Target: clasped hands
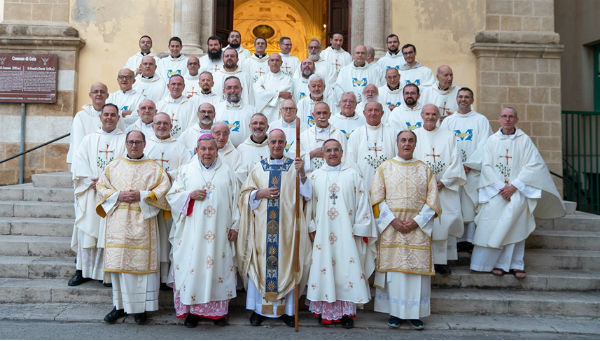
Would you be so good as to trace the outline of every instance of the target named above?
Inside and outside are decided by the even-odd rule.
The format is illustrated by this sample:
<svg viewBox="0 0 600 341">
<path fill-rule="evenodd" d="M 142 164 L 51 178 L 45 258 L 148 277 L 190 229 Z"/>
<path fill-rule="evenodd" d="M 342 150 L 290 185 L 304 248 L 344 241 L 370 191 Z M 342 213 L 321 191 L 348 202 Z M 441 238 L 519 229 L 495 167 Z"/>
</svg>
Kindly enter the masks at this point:
<svg viewBox="0 0 600 341">
<path fill-rule="evenodd" d="M 517 188 L 513 185 L 506 185 L 499 191 L 500 195 L 507 201 L 510 201 L 511 196 L 517 191 Z"/>
<path fill-rule="evenodd" d="M 401 220 L 398 218 L 396 218 L 389 224 L 397 231 L 403 234 L 405 234 L 409 233 L 417 228 L 418 228 L 418 224 L 416 223 L 414 219 L 405 220 Z"/>
<path fill-rule="evenodd" d="M 140 201 L 140 191 L 136 190 L 127 190 L 125 191 L 120 191 L 118 199 L 118 201 L 123 202 L 131 203 Z"/>
<path fill-rule="evenodd" d="M 200 190 L 195 190 L 190 193 L 190 197 L 191 199 L 201 201 L 205 199 L 207 195 L 207 190 L 205 189 L 198 189 Z"/>
</svg>

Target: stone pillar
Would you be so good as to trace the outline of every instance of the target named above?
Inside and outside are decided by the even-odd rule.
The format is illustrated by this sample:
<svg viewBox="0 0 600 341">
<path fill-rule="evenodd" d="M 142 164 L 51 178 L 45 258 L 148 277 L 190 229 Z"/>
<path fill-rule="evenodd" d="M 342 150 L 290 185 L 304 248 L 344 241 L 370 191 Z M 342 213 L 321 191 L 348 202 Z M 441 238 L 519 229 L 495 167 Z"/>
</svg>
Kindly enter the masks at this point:
<svg viewBox="0 0 600 341">
<path fill-rule="evenodd" d="M 364 43 L 364 31 L 365 9 L 365 0 L 351 0 L 351 20 L 350 27 L 351 41 L 351 45 L 349 48 L 351 54 L 355 46 L 360 45 Z"/>
<path fill-rule="evenodd" d="M 554 0 L 527 1 L 511 0 L 486 0 L 486 29 L 478 33 L 471 48 L 477 59 L 477 90 L 475 97 L 478 111 L 483 113 L 489 118 L 494 129 L 499 128 L 498 117 L 501 107 L 510 106 L 517 108 L 519 119 L 517 126 L 531 137 L 551 171 L 562 175 L 562 141 L 560 60 L 563 46 L 559 44 L 559 36 L 554 31 Z M 553 176 L 559 190 L 562 191 L 562 180 Z"/>
<path fill-rule="evenodd" d="M 200 38 L 200 34 L 203 23 L 202 18 L 202 10 L 203 0 L 183 0 L 183 1 L 174 1 L 174 18 L 173 29 L 174 35 L 178 35 L 183 40 L 183 47 L 182 52 L 186 55 L 191 55 L 198 56 L 203 54 L 202 45 Z"/>
<path fill-rule="evenodd" d="M 386 36 L 385 27 L 386 20 L 385 19 L 385 0 L 369 0 L 367 5 L 366 3 L 364 7 L 364 32 L 368 32 L 364 36 L 363 40 L 365 45 L 368 45 L 373 47 L 375 51 L 375 58 L 379 58 L 385 54 L 384 41 L 384 37 Z"/>
</svg>

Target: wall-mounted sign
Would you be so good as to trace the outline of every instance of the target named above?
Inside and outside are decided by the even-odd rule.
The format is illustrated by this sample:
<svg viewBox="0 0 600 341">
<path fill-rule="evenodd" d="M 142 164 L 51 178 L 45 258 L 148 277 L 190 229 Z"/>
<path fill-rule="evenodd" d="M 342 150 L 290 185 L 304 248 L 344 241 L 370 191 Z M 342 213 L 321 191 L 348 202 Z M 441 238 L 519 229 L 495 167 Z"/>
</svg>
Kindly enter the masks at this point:
<svg viewBox="0 0 600 341">
<path fill-rule="evenodd" d="M 54 54 L 0 54 L 0 102 L 27 103 L 55 103 L 57 99 L 58 56 Z"/>
</svg>

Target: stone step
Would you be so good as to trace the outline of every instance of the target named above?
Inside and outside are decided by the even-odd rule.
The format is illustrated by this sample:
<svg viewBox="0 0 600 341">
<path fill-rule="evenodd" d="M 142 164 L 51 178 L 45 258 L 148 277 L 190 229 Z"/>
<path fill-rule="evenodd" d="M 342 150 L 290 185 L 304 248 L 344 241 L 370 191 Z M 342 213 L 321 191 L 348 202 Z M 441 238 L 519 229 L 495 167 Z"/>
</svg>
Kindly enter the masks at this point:
<svg viewBox="0 0 600 341">
<path fill-rule="evenodd" d="M 66 279 L 71 277 L 75 272 L 75 257 L 51 257 L 29 256 L 0 256 L 0 278 L 14 278 L 33 279 L 38 278 L 61 278 Z"/>
<path fill-rule="evenodd" d="M 519 290 L 471 289 L 472 288 L 446 289 L 433 288 L 432 292 L 431 309 L 432 314 L 454 313 L 485 314 L 541 315 L 552 316 L 577 316 L 600 317 L 600 296 L 595 292 L 581 292 L 547 291 L 543 292 Z M 105 287 L 97 281 L 90 281 L 76 287 L 68 287 L 65 279 L 32 279 L 2 278 L 0 282 L 0 303 L 78 303 L 82 305 L 111 302 L 112 290 Z M 159 297 L 161 306 L 171 310 L 173 302 L 173 296 L 171 291 L 161 291 Z M 244 291 L 238 291 L 237 296 L 229 305 L 234 310 L 245 307 L 245 295 Z M 364 309 L 368 312 L 374 310 L 371 302 Z"/>
<path fill-rule="evenodd" d="M 5 256 L 33 256 L 56 257 L 74 257 L 75 253 L 71 250 L 70 245 L 71 237 L 36 236 L 16 235 L 0 235 L 0 255 Z"/>
<path fill-rule="evenodd" d="M 582 250 L 591 250 L 600 251 L 600 233 L 588 231 L 574 231 L 552 230 L 537 230 L 526 240 L 526 247 L 532 249 L 559 249 Z"/>
<path fill-rule="evenodd" d="M 452 266 L 452 273 L 448 276 L 437 275 L 432 278 L 432 286 L 435 288 L 497 288 L 514 289 L 537 290 L 556 291 L 560 290 L 581 291 L 600 290 L 600 273 L 595 271 L 575 270 L 560 270 L 538 269 L 527 266 L 527 277 L 522 280 L 516 279 L 513 275 L 509 274 L 500 277 L 490 274 L 492 273 L 471 272 L 468 266 Z"/>
<path fill-rule="evenodd" d="M 73 229 L 74 220 L 71 218 L 36 218 L 14 217 L 0 217 L 0 235 L 18 235 L 41 236 L 71 237 Z"/>
<path fill-rule="evenodd" d="M 587 292 L 561 291 L 545 291 L 492 289 L 454 288 L 432 290 L 431 303 L 431 313 L 467 313 L 490 314 L 537 315 L 554 316 L 577 316 L 600 317 L 600 296 L 597 291 Z"/>
<path fill-rule="evenodd" d="M 536 219 L 537 225 L 537 229 L 554 230 L 585 231 L 593 231 L 600 232 L 600 216 L 584 212 L 576 211 L 574 214 L 555 219 Z"/>
<path fill-rule="evenodd" d="M 569 215 L 574 214 L 576 211 L 577 206 L 577 202 L 571 201 L 563 201 L 563 202 L 565 209 L 566 214 Z"/>
<path fill-rule="evenodd" d="M 0 201 L 0 217 L 21 217 L 44 218 L 74 218 L 74 208 L 72 203 L 66 202 L 48 202 L 26 201 Z"/>
<path fill-rule="evenodd" d="M 25 184 L 4 186 L 0 187 L 0 197 L 4 200 L 27 201 L 60 202 L 73 202 L 73 188 L 52 188 L 34 187 L 32 183 Z"/>
<path fill-rule="evenodd" d="M 549 269 L 582 269 L 588 271 L 595 271 L 600 270 L 600 251 L 574 250 L 544 249 L 526 249 L 524 260 L 526 268 L 531 267 Z"/>
<path fill-rule="evenodd" d="M 70 172 L 56 172 L 54 173 L 36 174 L 32 175 L 32 182 L 35 187 L 54 188 L 58 187 L 65 188 L 72 188 L 72 176 Z"/>
</svg>

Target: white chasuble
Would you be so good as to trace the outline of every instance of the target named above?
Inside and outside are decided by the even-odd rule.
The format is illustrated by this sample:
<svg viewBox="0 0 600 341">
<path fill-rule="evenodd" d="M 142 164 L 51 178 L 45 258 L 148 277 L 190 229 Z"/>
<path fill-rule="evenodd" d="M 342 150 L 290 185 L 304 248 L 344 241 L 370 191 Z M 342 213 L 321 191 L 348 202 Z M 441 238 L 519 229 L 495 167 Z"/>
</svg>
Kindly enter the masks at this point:
<svg viewBox="0 0 600 341">
<path fill-rule="evenodd" d="M 300 60 L 296 56 L 289 54 L 285 54 L 280 52 L 279 54 L 282 58 L 282 62 L 281 71 L 287 75 L 291 77 L 293 77 L 297 69 L 298 70 L 300 66 Z"/>
<path fill-rule="evenodd" d="M 177 74 L 185 77 L 188 73 L 187 64 L 188 57 L 182 54 L 178 57 L 173 57 L 170 55 L 164 58 L 158 59 L 156 73 L 158 73 L 163 80 L 166 85 L 170 77 Z"/>
<path fill-rule="evenodd" d="M 293 89 L 294 87 L 293 99 L 296 104 L 302 99 L 308 96 L 310 93 L 308 89 L 308 78 L 303 78 L 305 77 L 300 76 L 300 78 L 293 78 Z"/>
<path fill-rule="evenodd" d="M 384 108 L 387 108 L 388 112 L 391 113 L 391 111 L 397 107 L 401 106 L 404 102 L 403 95 L 402 90 L 403 92 L 403 87 L 401 86 L 394 90 L 390 89 L 387 84 L 378 89 L 379 101 L 383 104 Z M 394 106 L 394 108 L 390 109 L 390 106 Z"/>
<path fill-rule="evenodd" d="M 335 77 L 337 77 L 341 69 L 352 62 L 352 56 L 346 51 L 342 48 L 336 50 L 329 46 L 320 53 L 320 57 L 324 59 L 329 63 L 330 67 L 334 72 Z"/>
<path fill-rule="evenodd" d="M 253 82 L 249 74 L 239 65 L 236 70 L 230 72 L 223 69 L 217 71 L 213 73 L 214 86 L 213 86 L 212 90 L 220 99 L 225 100 L 225 96 L 223 92 L 225 79 L 231 76 L 237 77 L 240 81 L 242 87 L 241 102 L 247 104 L 254 105 Z"/>
<path fill-rule="evenodd" d="M 215 72 L 222 70 L 222 63 L 223 65 L 222 59 L 214 60 L 210 59 L 208 54 L 207 54 L 199 58 L 200 66 L 199 73 L 206 71 L 210 72 L 214 77 Z"/>
<path fill-rule="evenodd" d="M 297 115 L 300 120 L 301 124 L 301 133 L 308 129 L 315 126 L 315 120 L 313 114 L 315 105 L 320 102 L 324 102 L 328 104 L 329 108 L 333 115 L 334 110 L 335 106 L 335 102 L 325 95 L 330 93 L 326 90 L 323 96 L 320 100 L 313 100 L 309 92 L 307 96 L 300 100 L 297 104 Z"/>
<path fill-rule="evenodd" d="M 238 188 L 245 179 L 245 178 L 242 179 L 239 174 L 239 170 L 242 165 L 242 156 L 240 153 L 233 145 L 230 141 L 227 141 L 226 145 L 222 148 L 218 150 L 218 156 L 220 160 L 229 166 L 230 170 L 235 173 L 238 180 Z"/>
<path fill-rule="evenodd" d="M 339 130 L 343 133 L 347 140 L 349 139 L 353 131 L 361 127 L 366 125 L 366 120 L 363 114 L 359 113 L 357 115 L 357 111 L 355 111 L 354 115 L 350 117 L 344 116 L 341 112 L 331 116 L 330 122 L 332 126 Z"/>
<path fill-rule="evenodd" d="M 148 54 L 142 54 L 141 51 L 136 52 L 133 56 L 129 57 L 124 67 L 129 69 L 135 74 L 137 71 L 139 67 L 140 69 L 142 59 L 146 56 L 150 56 L 154 57 L 156 63 L 160 59 L 152 52 L 146 53 Z"/>
<path fill-rule="evenodd" d="M 93 106 L 88 104 L 83 106 L 81 111 L 77 112 L 73 119 L 69 139 L 69 148 L 66 159 L 67 164 L 71 164 L 79 146 L 85 136 L 95 132 L 101 128 L 102 124 L 99 117 L 101 112 L 94 109 Z"/>
<path fill-rule="evenodd" d="M 394 68 L 398 70 L 406 63 L 403 56 L 401 51 L 396 52 L 396 54 L 393 54 L 388 50 L 385 55 L 380 58 L 377 62 L 382 70 L 385 71 L 390 68 Z"/>
<path fill-rule="evenodd" d="M 304 204 L 300 203 L 299 239 L 299 273 L 294 272 L 293 261 L 293 252 L 296 235 L 294 231 L 296 226 L 295 203 L 295 186 L 297 174 L 292 159 L 284 158 L 280 160 L 264 160 L 254 166 L 242 188 L 238 204 L 240 208 L 240 228 L 236 246 L 237 250 L 238 269 L 247 289 L 251 287 L 249 280 L 261 297 L 262 305 L 249 305 L 257 312 L 264 315 L 280 315 L 284 313 L 285 305 L 283 301 L 294 288 L 297 282 L 302 289 L 306 283 L 311 254 L 311 250 Z M 279 188 L 279 198 L 255 200 L 256 190 L 275 186 Z M 306 181 L 300 188 L 301 195 L 309 201 L 311 196 L 310 182 Z M 303 186 L 308 186 L 307 190 L 303 191 Z"/>
<path fill-rule="evenodd" d="M 374 269 L 375 248 L 368 249 L 363 237 L 376 238 L 377 234 L 366 190 L 362 179 L 356 170 L 346 165 L 334 167 L 326 165 L 312 173 L 310 178 L 313 189 L 312 206 L 312 220 L 308 231 L 316 231 L 313 247 L 307 292 L 307 300 L 324 302 L 347 301 L 359 304 L 367 303 L 370 299 L 368 279 Z"/>
<path fill-rule="evenodd" d="M 398 153 L 397 148 L 395 131 L 391 128 L 382 124 L 375 127 L 365 124 L 364 126 L 356 129 L 351 135 L 348 141 L 347 160 L 355 165 L 365 182 L 366 187 L 370 188 L 373 177 L 377 168 L 386 160 L 394 157 Z"/>
<path fill-rule="evenodd" d="M 71 246 L 73 250 L 77 250 L 77 243 L 83 244 L 83 248 L 104 247 L 101 237 L 101 219 L 96 214 L 96 190 L 91 187 L 93 179 L 98 179 L 103 172 L 105 167 L 114 159 L 125 155 L 125 134 L 117 128 L 112 133 L 107 133 L 100 129 L 96 132 L 88 135 L 83 139 L 73 160 L 72 170 L 75 189 L 75 219 L 74 228 L 85 233 L 83 240 L 78 240 L 74 232 Z"/>
<path fill-rule="evenodd" d="M 279 119 L 279 111 L 281 103 L 284 100 L 278 96 L 280 92 L 286 92 L 293 93 L 293 83 L 291 77 L 280 71 L 281 72 L 273 73 L 269 69 L 265 75 L 264 75 L 254 83 L 255 105 L 256 111 L 264 114 L 267 118 L 269 123 Z"/>
<path fill-rule="evenodd" d="M 371 65 L 367 63 L 362 67 L 353 65 L 355 63 L 351 63 L 341 68 L 339 72 L 336 83 L 342 90 L 344 92 L 354 92 L 358 102 L 362 102 L 362 93 L 365 87 L 369 84 L 373 84 L 377 87 L 382 86 L 381 81 L 382 77 L 378 69 L 375 65 Z"/>
<path fill-rule="evenodd" d="M 150 274 L 160 272 L 157 214 L 162 213 L 166 219 L 170 218 L 170 209 L 165 197 L 171 186 L 170 180 L 160 165 L 153 160 L 145 158 L 134 160 L 127 157 L 121 157 L 110 163 L 105 169 L 97 184 L 98 200 L 95 211 L 102 217 L 106 217 L 104 272 L 109 273 Z M 131 203 L 118 201 L 119 193 L 125 190 L 140 190 L 140 201 Z"/>
<path fill-rule="evenodd" d="M 247 104 L 237 103 L 232 103 L 222 100 L 216 108 L 216 115 L 215 122 L 224 121 L 228 124 L 230 131 L 229 141 L 237 148 L 245 139 L 249 137 L 251 133 L 250 131 L 249 124 L 252 116 L 255 112 L 253 106 Z"/>
<path fill-rule="evenodd" d="M 477 149 L 482 147 L 487 139 L 492 133 L 491 127 L 488 119 L 480 113 L 470 111 L 469 113 L 463 114 L 456 112 L 442 121 L 440 128 L 448 130 L 455 134 L 456 143 L 464 165 L 474 155 Z M 473 222 L 475 215 L 475 209 L 478 204 L 478 192 L 477 188 L 479 184 L 480 172 L 481 167 L 479 161 L 477 164 L 471 163 L 467 164 L 471 169 L 467 176 L 466 184 L 461 187 L 460 191 L 463 219 L 465 223 L 469 222 Z"/>
<path fill-rule="evenodd" d="M 184 96 L 183 95 L 175 99 L 168 95 L 156 104 L 157 112 L 165 112 L 171 117 L 172 127 L 170 136 L 176 139 L 192 124 L 193 118 L 197 116 L 194 110 L 193 103 Z"/>
<path fill-rule="evenodd" d="M 424 104 L 433 104 L 437 106 L 439 110 L 440 117 L 443 117 L 451 115 L 458 110 L 457 94 L 461 87 L 451 84 L 449 88 L 445 90 L 439 88 L 439 83 L 437 80 L 432 86 L 427 88 L 423 89 L 420 101 Z"/>
<path fill-rule="evenodd" d="M 404 104 L 400 106 L 395 108 L 390 114 L 388 120 L 388 125 L 395 129 L 395 131 L 399 132 L 403 130 L 414 130 L 418 128 L 422 127 L 423 121 L 422 116 L 421 118 L 422 105 L 420 101 L 412 108 L 411 108 Z"/>
<path fill-rule="evenodd" d="M 417 136 L 417 144 L 413 156 L 427 164 L 434 174 L 437 181 L 441 181 L 445 186 L 439 191 L 439 199 L 441 204 L 443 215 L 438 219 L 434 220 L 432 238 L 434 241 L 443 240 L 448 240 L 448 236 L 457 237 L 462 236 L 464 229 L 460 202 L 459 189 L 466 181 L 466 177 L 454 136 L 455 135 L 444 129 L 436 128 L 432 131 L 428 131 L 422 128 L 413 131 Z"/>
<path fill-rule="evenodd" d="M 217 301 L 230 300 L 236 296 L 236 272 L 233 259 L 234 255 L 233 244 L 227 240 L 229 231 L 238 229 L 239 214 L 237 205 L 238 191 L 238 182 L 232 170 L 218 158 L 207 168 L 196 158 L 180 168 L 179 176 L 166 197 L 171 205 L 176 227 L 172 233 L 173 261 L 175 287 L 180 300 L 184 305 L 194 305 Z M 208 193 L 204 200 L 194 200 L 190 198 L 191 191 L 205 189 Z"/>
<path fill-rule="evenodd" d="M 165 84 L 166 84 L 157 73 L 151 78 L 147 78 L 141 75 L 141 74 L 136 77 L 136 81 L 133 86 L 134 89 L 142 95 L 145 99 L 149 99 L 156 103 L 164 97 L 169 93 Z"/>
<path fill-rule="evenodd" d="M 210 129 L 202 129 L 198 124 L 194 124 L 186 129 L 179 137 L 177 141 L 183 146 L 187 153 L 187 157 L 186 160 L 189 160 L 195 153 L 195 149 L 197 146 L 197 142 L 200 136 L 206 134 L 210 134 Z"/>
<path fill-rule="evenodd" d="M 415 65 L 411 66 L 404 64 L 399 70 L 401 78 L 401 84 L 405 85 L 408 84 L 414 84 L 418 85 L 421 90 L 427 87 L 431 86 L 435 83 L 435 79 L 431 69 L 417 62 Z"/>
<path fill-rule="evenodd" d="M 253 169 L 256 164 L 264 159 L 268 158 L 270 153 L 268 148 L 267 139 L 259 143 L 254 142 L 249 136 L 244 142 L 237 147 L 238 152 L 240 153 L 241 159 L 241 167 L 236 170 L 237 173 L 242 182 L 245 182 L 247 176 L 249 172 Z"/>
<path fill-rule="evenodd" d="M 308 129 L 301 133 L 300 143 L 301 149 L 301 156 L 304 160 L 305 164 L 305 169 L 307 172 L 307 177 L 313 171 L 322 167 L 325 163 L 324 159 L 321 157 L 310 158 L 310 152 L 317 148 L 321 149 L 324 142 L 329 139 L 336 139 L 341 145 L 343 150 L 346 150 L 346 139 L 343 133 L 330 124 L 325 128 L 320 128 L 316 126 Z M 343 163 L 346 158 L 345 154 L 342 160 Z"/>
<path fill-rule="evenodd" d="M 176 140 L 170 137 L 166 139 L 159 139 L 154 134 L 147 138 L 147 142 L 144 153 L 147 158 L 152 159 L 161 165 L 164 170 L 169 174 L 170 178 L 174 180 L 177 174 L 178 168 L 189 160 L 189 154 L 183 145 Z"/>
<path fill-rule="evenodd" d="M 142 118 L 138 118 L 134 123 L 130 125 L 125 129 L 125 133 L 130 132 L 128 131 L 136 130 L 140 131 L 145 135 L 146 139 L 150 138 L 150 137 L 155 135 L 152 125 L 153 125 L 153 122 L 148 123 L 144 123 L 141 119 Z"/>
<path fill-rule="evenodd" d="M 139 118 L 137 112 L 137 108 L 140 102 L 145 99 L 143 95 L 137 90 L 133 88 L 125 92 L 119 90 L 110 94 L 106 102 L 114 104 L 118 107 L 120 116 L 121 115 L 120 119 L 126 127 L 132 124 Z M 123 117 L 123 111 L 132 111 L 129 115 Z"/>
<path fill-rule="evenodd" d="M 200 76 L 199 72 L 196 76 L 192 76 L 188 74 L 188 75 L 184 77 L 185 88 L 184 89 L 183 94 L 186 98 L 190 99 L 195 95 L 199 94 L 201 90 L 199 84 L 199 74 Z"/>
<path fill-rule="evenodd" d="M 252 54 L 249 58 L 245 59 L 242 64 L 242 69 L 247 72 L 251 80 L 250 86 L 256 83 L 261 78 L 266 74 L 270 72 L 269 66 L 267 60 L 268 62 L 269 55 L 267 54 L 259 58 L 256 54 Z"/>
<path fill-rule="evenodd" d="M 560 217 L 565 214 L 561 198 L 556 188 L 544 161 L 530 138 L 520 128 L 512 135 L 503 135 L 501 130 L 490 136 L 484 146 L 482 166 L 479 187 L 479 200 L 481 204 L 481 208 L 475 219 L 477 226 L 474 238 L 474 245 L 490 248 L 501 248 L 509 244 L 514 244 L 525 240 L 534 229 L 536 225 L 534 217 L 549 219 Z M 518 190 L 511 196 L 510 201 L 504 200 L 498 191 L 508 184 L 514 185 Z"/>
</svg>

